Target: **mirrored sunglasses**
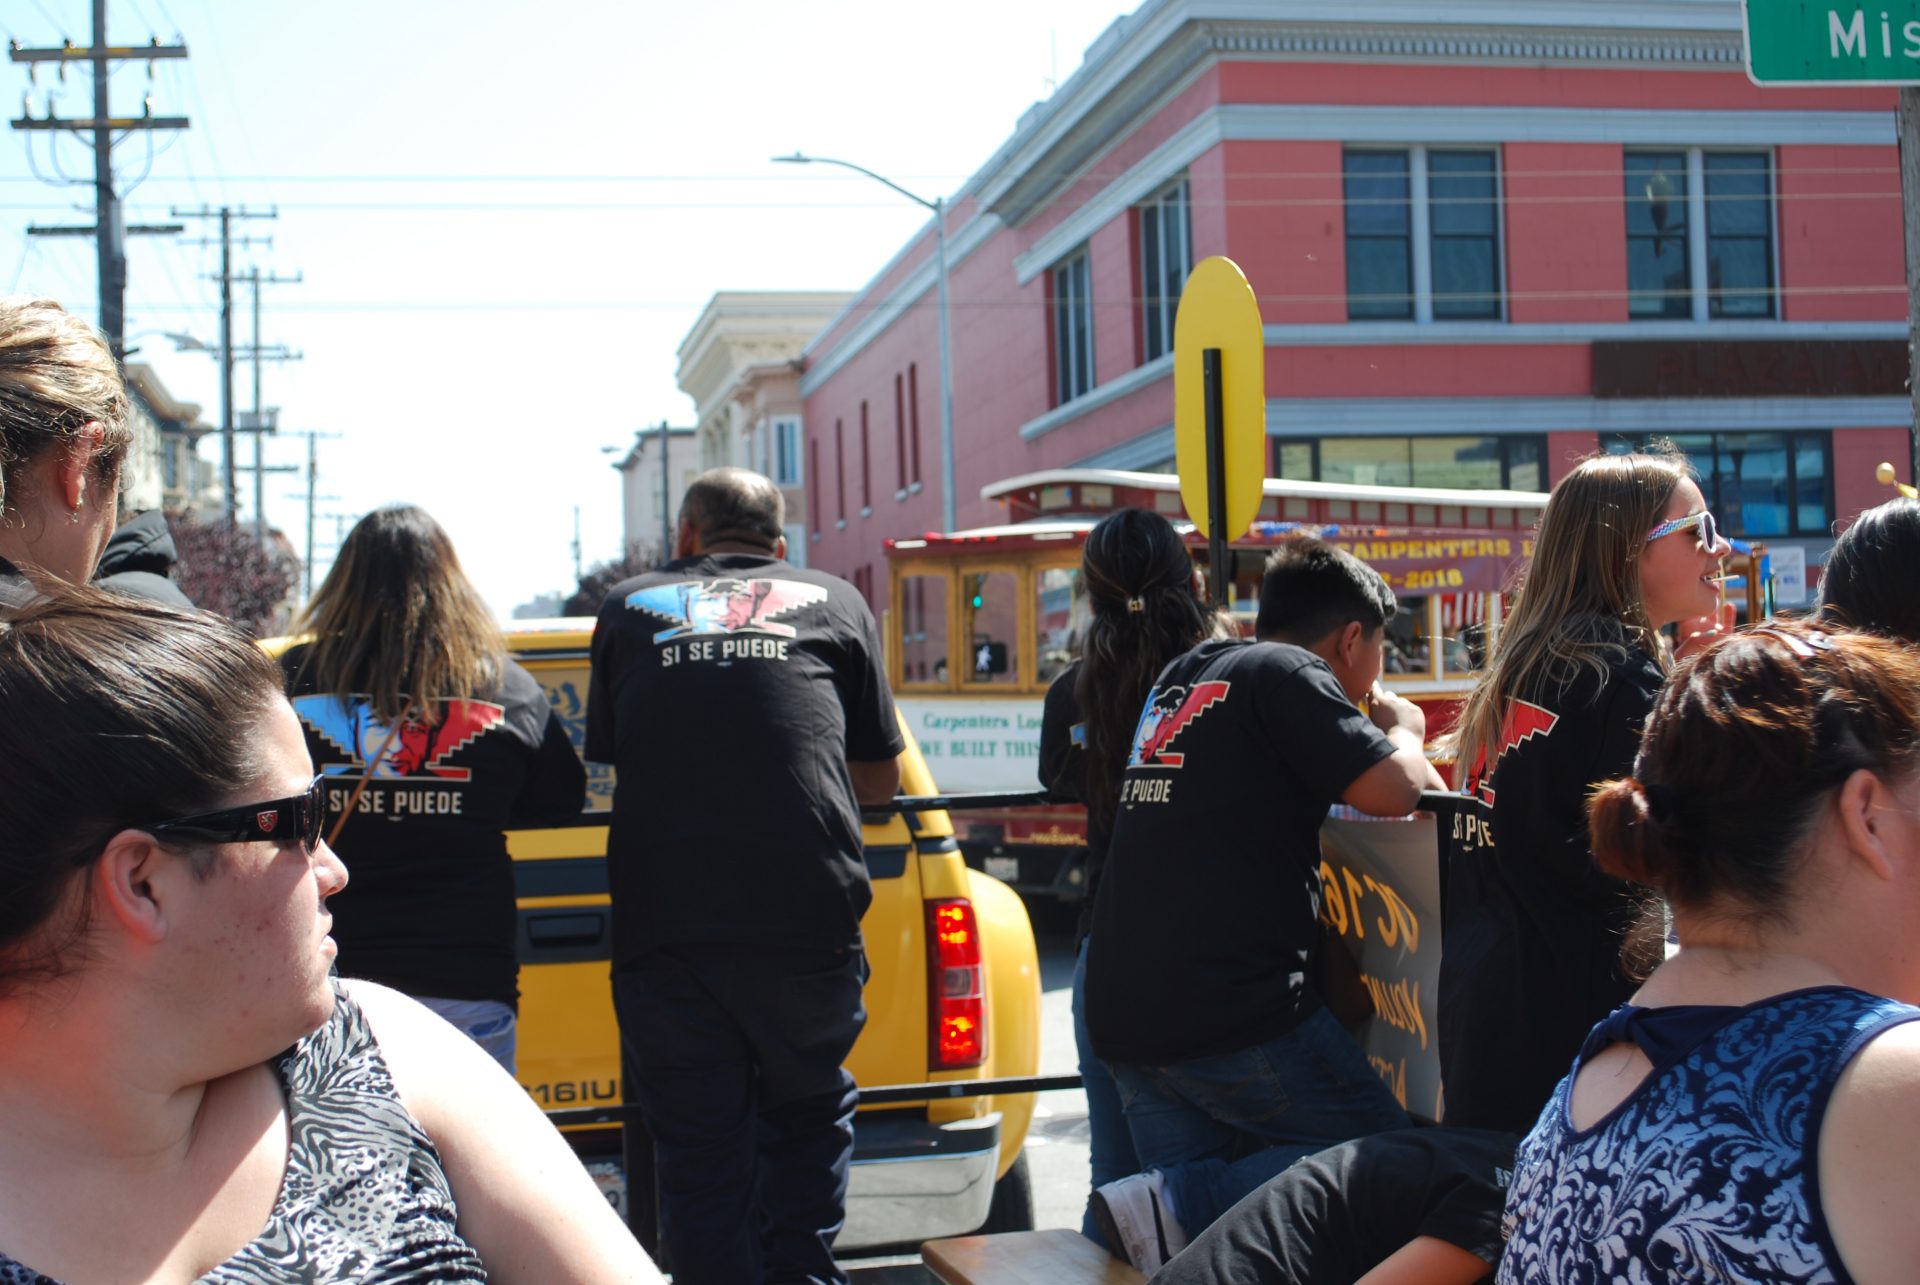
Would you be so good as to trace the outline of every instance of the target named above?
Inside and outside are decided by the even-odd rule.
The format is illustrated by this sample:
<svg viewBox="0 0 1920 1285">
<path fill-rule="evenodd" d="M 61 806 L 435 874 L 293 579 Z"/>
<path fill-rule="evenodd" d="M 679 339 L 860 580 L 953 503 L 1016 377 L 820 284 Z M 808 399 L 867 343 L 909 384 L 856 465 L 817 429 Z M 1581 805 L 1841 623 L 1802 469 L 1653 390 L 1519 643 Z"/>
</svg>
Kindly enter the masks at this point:
<svg viewBox="0 0 1920 1285">
<path fill-rule="evenodd" d="M 1710 549 L 1716 546 L 1719 541 L 1719 535 L 1714 517 L 1711 512 L 1704 510 L 1664 522 L 1652 529 L 1645 539 L 1649 543 L 1679 531 L 1696 525 L 1700 528 L 1699 539 L 1703 547 Z"/>
</svg>

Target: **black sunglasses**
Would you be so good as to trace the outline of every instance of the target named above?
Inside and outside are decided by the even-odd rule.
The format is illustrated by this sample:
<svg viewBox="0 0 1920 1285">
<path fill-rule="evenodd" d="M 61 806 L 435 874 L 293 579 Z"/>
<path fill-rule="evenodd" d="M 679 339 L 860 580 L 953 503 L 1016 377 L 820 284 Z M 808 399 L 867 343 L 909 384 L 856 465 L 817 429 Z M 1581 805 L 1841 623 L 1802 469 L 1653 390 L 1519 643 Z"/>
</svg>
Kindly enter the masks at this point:
<svg viewBox="0 0 1920 1285">
<path fill-rule="evenodd" d="M 318 847 L 324 826 L 323 774 L 316 776 L 302 795 L 132 827 L 159 836 L 171 836 L 219 843 L 261 841 L 298 841 L 310 856 Z"/>
</svg>

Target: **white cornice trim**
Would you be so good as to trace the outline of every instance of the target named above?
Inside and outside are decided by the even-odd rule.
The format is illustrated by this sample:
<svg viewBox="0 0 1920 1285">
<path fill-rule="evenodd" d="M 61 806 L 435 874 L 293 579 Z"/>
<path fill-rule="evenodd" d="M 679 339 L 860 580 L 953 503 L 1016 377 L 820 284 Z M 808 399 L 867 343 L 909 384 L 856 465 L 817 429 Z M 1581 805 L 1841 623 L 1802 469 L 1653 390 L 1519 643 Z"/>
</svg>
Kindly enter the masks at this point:
<svg viewBox="0 0 1920 1285">
<path fill-rule="evenodd" d="M 1105 449 L 1077 462 L 1075 467 L 1138 470 L 1148 465 L 1160 463 L 1174 456 L 1176 448 L 1174 430 L 1170 424 L 1150 431 L 1123 443 Z"/>
<path fill-rule="evenodd" d="M 1021 426 L 1018 433 L 1023 440 L 1034 440 L 1068 423 L 1171 375 L 1173 367 L 1173 355 L 1169 353 L 1097 387 L 1072 401 L 1059 406 Z"/>
<path fill-rule="evenodd" d="M 1666 340 L 1732 341 L 1745 340 L 1861 340 L 1906 339 L 1909 330 L 1903 322 L 1794 322 L 1688 321 L 1609 323 L 1392 322 L 1315 325 L 1266 325 L 1263 333 L 1267 347 L 1401 347 L 1411 345 L 1530 345 L 1585 344 L 1599 341 Z"/>
<path fill-rule="evenodd" d="M 1267 429 L 1269 436 L 1403 436 L 1414 430 L 1423 434 L 1582 431 L 1633 433 L 1806 428 L 1900 427 L 1912 419 L 1909 399 L 1895 397 L 1842 397 L 1690 398 L 1616 400 L 1587 397 L 1547 398 L 1269 398 L 1267 405 Z"/>
<path fill-rule="evenodd" d="M 1432 435 L 1569 431 L 1640 433 L 1754 429 L 1902 427 L 1910 421 L 1912 410 L 1909 400 L 1900 396 L 1628 399 L 1512 397 L 1460 398 L 1268 398 L 1265 427 L 1269 436 L 1399 436 L 1414 432 Z M 1019 435 L 1026 442 L 1040 438 L 1171 372 L 1171 358 L 1165 358 L 1020 426 Z M 1146 452 L 1146 438 L 1135 438 L 1082 459 L 1082 466 L 1134 467 L 1163 457 Z"/>
<path fill-rule="evenodd" d="M 821 330 L 822 336 L 833 329 L 841 317 L 862 306 L 870 306 L 869 314 L 822 354 L 816 354 L 811 343 L 805 351 L 809 366 L 798 387 L 803 397 L 809 396 L 899 319 L 902 313 L 922 296 L 934 290 L 937 284 L 937 261 L 930 255 L 886 297 L 869 305 L 869 296 L 865 290 L 853 297 L 844 310 Z M 950 279 L 961 263 L 1003 227 L 1000 220 L 994 215 L 977 215 L 949 239 L 947 247 L 948 270 Z M 883 277 L 901 259 L 899 254 L 875 278 Z"/>
<path fill-rule="evenodd" d="M 1195 118 L 1086 202 L 1014 260 L 1016 282 L 1025 283 L 1218 145 L 1228 141 L 1324 141 L 1366 144 L 1502 144 L 1510 142 L 1612 143 L 1627 145 L 1771 147 L 1798 144 L 1892 147 L 1897 138 L 1891 113 L 1792 110 L 1675 112 L 1634 109 L 1572 109 L 1480 107 L 1430 109 L 1413 115 L 1404 107 L 1264 105 L 1215 106 Z"/>
</svg>

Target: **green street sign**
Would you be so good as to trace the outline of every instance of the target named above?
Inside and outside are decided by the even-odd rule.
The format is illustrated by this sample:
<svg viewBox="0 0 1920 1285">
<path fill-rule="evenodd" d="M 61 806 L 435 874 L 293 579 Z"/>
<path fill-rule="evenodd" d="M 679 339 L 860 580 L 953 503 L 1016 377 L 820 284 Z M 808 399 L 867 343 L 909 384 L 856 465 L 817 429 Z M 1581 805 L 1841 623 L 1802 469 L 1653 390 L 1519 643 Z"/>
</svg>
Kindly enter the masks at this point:
<svg viewBox="0 0 1920 1285">
<path fill-rule="evenodd" d="M 1869 7 L 1847 0 L 1743 0 L 1749 78 L 1759 85 L 1920 85 L 1920 0 L 1878 0 Z"/>
</svg>

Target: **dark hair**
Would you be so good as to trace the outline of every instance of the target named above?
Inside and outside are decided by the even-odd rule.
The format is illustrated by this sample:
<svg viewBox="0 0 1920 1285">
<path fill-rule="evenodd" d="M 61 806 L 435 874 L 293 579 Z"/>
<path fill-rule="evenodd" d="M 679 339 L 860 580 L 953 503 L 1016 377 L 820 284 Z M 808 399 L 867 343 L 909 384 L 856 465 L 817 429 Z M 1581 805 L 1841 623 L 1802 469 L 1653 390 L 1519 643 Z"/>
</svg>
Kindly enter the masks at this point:
<svg viewBox="0 0 1920 1285">
<path fill-rule="evenodd" d="M 1837 540 L 1828 558 L 1820 584 L 1819 605 L 1830 617 L 1847 626 L 1895 635 L 1909 642 L 1920 642 L 1920 591 L 1914 587 L 1913 574 L 1920 561 L 1920 500 L 1901 496 L 1862 513 Z"/>
<path fill-rule="evenodd" d="M 1163 516 L 1132 507 L 1109 514 L 1092 529 L 1083 546 L 1082 579 L 1092 610 L 1074 688 L 1076 701 L 1086 721 L 1087 805 L 1091 824 L 1109 830 L 1117 805 L 1119 785 L 1141 710 L 1157 675 L 1169 661 L 1211 636 L 1227 634 L 1228 627 L 1197 598 L 1193 589 L 1193 559 L 1178 532 Z"/>
<path fill-rule="evenodd" d="M 442 722 L 446 702 L 468 700 L 491 691 L 509 667 L 507 643 L 484 600 L 465 574 L 445 530 L 425 511 L 409 504 L 379 508 L 363 517 L 346 537 L 326 577 L 298 618 L 295 631 L 313 634 L 296 679 L 310 679 L 318 691 L 337 694 L 367 693 L 374 713 L 391 724 L 412 714 L 420 721 Z"/>
<path fill-rule="evenodd" d="M 262 651 L 223 619 L 87 587 L 50 588 L 51 595 L 0 619 L 0 726 L 10 729 L 0 742 L 0 993 L 29 980 L 57 977 L 86 923 L 84 909 L 62 942 L 47 939 L 51 921 L 76 880 L 118 828 L 211 809 L 265 772 L 256 726 L 282 693 L 280 670 Z"/>
<path fill-rule="evenodd" d="M 743 469 L 724 466 L 703 472 L 688 485 L 679 513 L 679 520 L 689 525 L 704 544 L 728 542 L 765 543 L 770 547 L 784 535 L 784 499 L 779 489 L 765 476 Z"/>
<path fill-rule="evenodd" d="M 1394 595 L 1379 574 L 1353 555 L 1315 538 L 1302 537 L 1289 540 L 1268 557 L 1263 574 L 1255 632 L 1261 639 L 1278 638 L 1307 647 L 1358 620 L 1371 634 L 1398 613 Z"/>
<path fill-rule="evenodd" d="M 1657 890 L 1676 906 L 1719 910 L 1759 920 L 1787 918 L 1802 849 L 1831 793 L 1857 771 L 1867 770 L 1891 782 L 1912 769 L 1920 752 L 1920 657 L 1894 641 L 1863 633 L 1827 633 L 1805 623 L 1778 622 L 1736 633 L 1682 662 L 1659 697 L 1646 723 L 1632 776 L 1596 786 L 1588 808 L 1591 851 L 1602 870 Z"/>
</svg>

